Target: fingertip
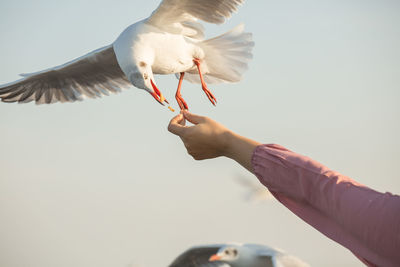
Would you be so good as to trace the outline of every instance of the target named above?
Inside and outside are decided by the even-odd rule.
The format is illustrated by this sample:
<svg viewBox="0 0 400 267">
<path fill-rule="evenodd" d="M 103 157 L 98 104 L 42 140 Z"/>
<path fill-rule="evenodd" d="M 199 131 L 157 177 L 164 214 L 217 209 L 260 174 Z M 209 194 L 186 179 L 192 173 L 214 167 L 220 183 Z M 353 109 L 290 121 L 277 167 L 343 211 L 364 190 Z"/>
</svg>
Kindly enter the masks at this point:
<svg viewBox="0 0 400 267">
<path fill-rule="evenodd" d="M 185 110 L 183 114 L 184 118 L 190 122 L 194 124 L 197 124 L 203 122 L 205 119 L 205 117 L 198 115 L 192 113 L 186 110 Z"/>
<path fill-rule="evenodd" d="M 187 110 L 183 110 L 182 113 L 182 115 L 186 118 L 192 114 Z"/>
<path fill-rule="evenodd" d="M 183 114 L 179 113 L 181 114 L 177 114 L 173 119 L 175 121 L 179 121 L 183 119 L 184 119 L 184 118 Z"/>
</svg>

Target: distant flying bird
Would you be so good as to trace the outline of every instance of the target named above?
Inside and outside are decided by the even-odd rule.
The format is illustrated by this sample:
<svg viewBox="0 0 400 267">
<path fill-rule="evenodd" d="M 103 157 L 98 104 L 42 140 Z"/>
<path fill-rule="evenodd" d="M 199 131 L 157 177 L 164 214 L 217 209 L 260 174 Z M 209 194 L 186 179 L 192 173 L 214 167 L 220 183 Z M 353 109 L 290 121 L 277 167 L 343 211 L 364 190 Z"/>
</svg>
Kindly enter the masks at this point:
<svg viewBox="0 0 400 267">
<path fill-rule="evenodd" d="M 203 91 L 214 106 L 217 100 L 207 87 L 206 83 L 236 82 L 240 81 L 243 73 L 247 68 L 247 64 L 252 56 L 251 52 L 254 45 L 251 33 L 244 33 L 244 26 L 240 25 L 228 32 L 212 39 L 205 40 L 203 27 L 198 20 L 221 25 L 245 0 L 163 0 L 159 6 L 149 17 L 130 26 L 121 33 L 114 43 L 99 49 L 65 64 L 42 71 L 30 74 L 21 74 L 24 78 L 0 87 L 0 97 L 3 102 L 18 102 L 23 103 L 34 101 L 38 104 L 61 102 L 73 102 L 87 97 L 94 98 L 118 92 L 133 85 L 148 92 L 161 104 L 168 103 L 156 84 L 153 74 L 174 74 L 180 79 L 175 97 L 181 109 L 188 109 L 187 105 L 181 94 L 181 87 L 183 79 L 197 83 L 201 83 Z"/>
<path fill-rule="evenodd" d="M 252 179 L 244 177 L 244 176 L 239 175 L 235 177 L 236 182 L 246 189 L 247 189 L 246 195 L 245 196 L 245 200 L 250 202 L 253 203 L 260 203 L 260 202 L 272 200 L 274 198 L 270 191 L 257 180 L 253 179 L 255 177 L 252 177 Z"/>
<path fill-rule="evenodd" d="M 268 246 L 252 244 L 237 244 L 233 243 L 231 244 L 209 245 L 193 247 L 188 250 L 179 256 L 169 267 L 309 267 L 309 265 L 301 260 L 280 250 L 269 247 Z"/>
</svg>

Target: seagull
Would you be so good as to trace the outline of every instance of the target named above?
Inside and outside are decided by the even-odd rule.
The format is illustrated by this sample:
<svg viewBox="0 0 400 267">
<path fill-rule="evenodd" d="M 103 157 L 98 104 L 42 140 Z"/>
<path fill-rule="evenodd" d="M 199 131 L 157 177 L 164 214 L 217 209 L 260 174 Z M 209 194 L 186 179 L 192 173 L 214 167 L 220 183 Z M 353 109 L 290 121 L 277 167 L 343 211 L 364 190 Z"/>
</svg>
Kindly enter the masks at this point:
<svg viewBox="0 0 400 267">
<path fill-rule="evenodd" d="M 217 24 L 221 24 L 234 13 L 245 0 L 163 0 L 155 11 L 149 17 L 126 28 L 112 44 L 93 51 L 83 56 L 64 64 L 35 73 L 21 74 L 23 78 L 14 82 L 0 86 L 0 99 L 4 102 L 14 102 L 25 103 L 33 101 L 37 104 L 48 104 L 58 102 L 69 102 L 80 101 L 87 97 L 94 98 L 119 92 L 132 86 L 145 90 L 158 102 L 163 105 L 168 102 L 157 86 L 154 74 L 175 74 L 179 81 L 175 97 L 180 109 L 188 109 L 188 105 L 182 96 L 181 91 L 183 79 L 195 83 L 200 83 L 203 91 L 212 104 L 216 105 L 217 101 L 214 95 L 207 87 L 207 83 L 231 83 L 240 81 L 252 56 L 252 48 L 254 44 L 251 33 L 245 33 L 243 23 L 219 36 L 209 39 L 204 39 L 204 29 L 200 21 Z"/>
<path fill-rule="evenodd" d="M 263 245 L 254 244 L 250 244 L 228 243 L 230 244 L 209 245 L 193 247 L 188 250 L 179 256 L 169 267 L 309 267 L 309 265 L 301 260 L 280 250 Z"/>
</svg>

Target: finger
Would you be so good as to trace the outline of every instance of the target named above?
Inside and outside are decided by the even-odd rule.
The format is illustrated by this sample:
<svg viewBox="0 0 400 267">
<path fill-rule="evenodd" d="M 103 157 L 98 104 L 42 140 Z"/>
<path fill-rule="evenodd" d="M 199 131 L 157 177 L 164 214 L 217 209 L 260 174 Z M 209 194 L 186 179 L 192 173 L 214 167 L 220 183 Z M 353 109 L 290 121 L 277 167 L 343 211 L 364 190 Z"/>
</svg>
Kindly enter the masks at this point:
<svg viewBox="0 0 400 267">
<path fill-rule="evenodd" d="M 194 114 L 189 112 L 190 111 L 184 110 L 183 112 L 184 118 L 185 118 L 190 122 L 194 124 L 198 124 L 203 122 L 205 121 L 205 117 Z"/>
<path fill-rule="evenodd" d="M 181 114 L 183 119 L 179 122 L 180 125 L 185 126 L 186 124 L 186 120 L 183 114 L 183 113 L 182 109 L 180 113 Z"/>
<path fill-rule="evenodd" d="M 182 135 L 185 129 L 185 120 L 182 114 L 180 114 L 171 119 L 171 120 L 168 126 L 168 131 L 169 131 L 174 134 L 180 136 Z"/>
</svg>

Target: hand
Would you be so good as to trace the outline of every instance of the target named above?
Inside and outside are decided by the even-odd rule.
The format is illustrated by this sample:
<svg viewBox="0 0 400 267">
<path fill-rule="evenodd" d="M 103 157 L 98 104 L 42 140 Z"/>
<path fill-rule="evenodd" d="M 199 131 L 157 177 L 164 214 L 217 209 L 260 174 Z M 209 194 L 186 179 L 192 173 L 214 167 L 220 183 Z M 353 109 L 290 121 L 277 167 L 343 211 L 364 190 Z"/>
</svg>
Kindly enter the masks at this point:
<svg viewBox="0 0 400 267">
<path fill-rule="evenodd" d="M 236 134 L 220 124 L 209 118 L 193 114 L 185 110 L 180 114 L 172 119 L 167 129 L 172 133 L 179 136 L 182 140 L 189 154 L 197 160 L 201 160 L 219 157 L 220 156 L 226 156 L 233 159 L 251 172 L 253 172 L 252 161 L 251 161 L 253 153 L 256 147 L 260 145 L 258 142 Z M 194 124 L 193 126 L 185 126 L 186 120 Z"/>
<path fill-rule="evenodd" d="M 188 152 L 194 159 L 199 160 L 214 158 L 221 156 L 227 156 L 231 131 L 224 127 L 224 126 L 209 118 L 193 114 L 185 110 L 180 114 L 174 117 L 170 122 L 168 129 L 171 133 L 179 136 L 182 140 Z M 192 126 L 185 126 L 187 120 L 195 125 Z"/>
</svg>

